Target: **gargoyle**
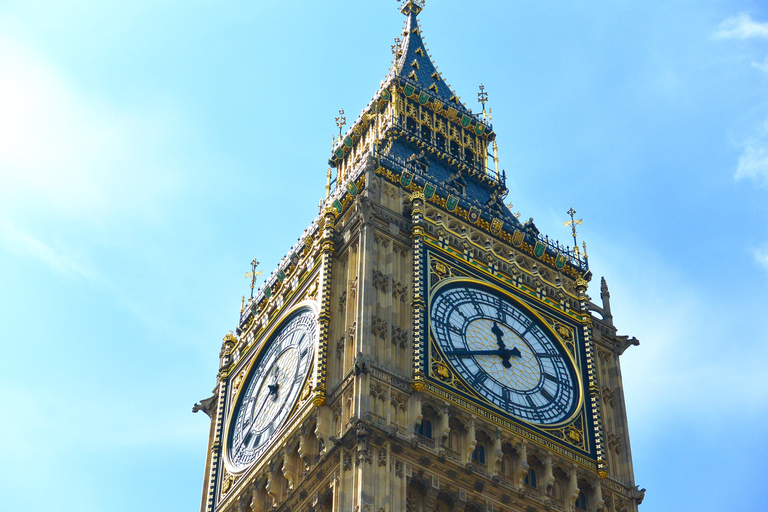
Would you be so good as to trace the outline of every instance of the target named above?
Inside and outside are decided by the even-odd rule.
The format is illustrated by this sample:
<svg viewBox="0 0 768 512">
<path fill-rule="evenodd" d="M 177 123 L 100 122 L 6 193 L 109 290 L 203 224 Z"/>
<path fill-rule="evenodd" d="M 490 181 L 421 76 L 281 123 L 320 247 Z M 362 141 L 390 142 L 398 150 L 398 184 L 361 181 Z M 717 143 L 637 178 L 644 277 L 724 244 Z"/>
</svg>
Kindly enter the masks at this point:
<svg viewBox="0 0 768 512">
<path fill-rule="evenodd" d="M 199 411 L 203 411 L 211 419 L 216 406 L 216 396 L 212 394 L 212 396 L 199 402 L 194 404 L 192 410 L 193 413 L 197 413 Z"/>
</svg>

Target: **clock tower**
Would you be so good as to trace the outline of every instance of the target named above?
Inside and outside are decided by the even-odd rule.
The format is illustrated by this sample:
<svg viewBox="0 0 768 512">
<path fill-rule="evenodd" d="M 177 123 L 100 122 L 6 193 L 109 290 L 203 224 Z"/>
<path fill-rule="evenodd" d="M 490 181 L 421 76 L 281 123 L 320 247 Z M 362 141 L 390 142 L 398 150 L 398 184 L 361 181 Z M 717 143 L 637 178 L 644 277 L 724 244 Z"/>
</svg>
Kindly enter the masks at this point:
<svg viewBox="0 0 768 512">
<path fill-rule="evenodd" d="M 200 512 L 310 511 L 315 512 L 534 512 L 538 510 L 636 512 L 645 492 L 635 485 L 618 357 L 638 340 L 619 335 L 613 323 L 607 284 L 601 280 L 599 305 L 586 294 L 592 277 L 586 253 L 551 241 L 530 221 L 522 223 L 503 204 L 508 191 L 495 157 L 495 131 L 485 112 L 473 113 L 452 91 L 434 65 L 422 39 L 417 17 L 424 3 L 408 0 L 400 8 L 406 19 L 390 73 L 350 129 L 337 140 L 329 161 L 336 175 L 320 213 L 253 299 L 243 305 L 236 330 L 224 337 L 214 395 L 195 406 L 212 417 Z"/>
</svg>

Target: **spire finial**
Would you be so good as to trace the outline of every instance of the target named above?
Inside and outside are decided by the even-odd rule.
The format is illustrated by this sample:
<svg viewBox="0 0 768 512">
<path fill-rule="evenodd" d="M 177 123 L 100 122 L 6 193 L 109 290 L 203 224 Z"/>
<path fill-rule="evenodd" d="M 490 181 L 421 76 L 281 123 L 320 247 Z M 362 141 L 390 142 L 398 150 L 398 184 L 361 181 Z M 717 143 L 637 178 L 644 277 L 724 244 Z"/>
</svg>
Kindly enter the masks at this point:
<svg viewBox="0 0 768 512">
<path fill-rule="evenodd" d="M 425 0 L 406 0 L 400 8 L 401 13 L 405 15 L 410 15 L 412 12 L 414 15 L 418 15 L 424 7 Z"/>
<path fill-rule="evenodd" d="M 485 88 L 484 84 L 481 83 L 479 87 L 480 92 L 478 94 L 478 100 L 482 105 L 483 118 L 486 119 L 486 115 L 485 104 L 488 100 L 488 95 L 486 91 L 485 93 Z"/>
<path fill-rule="evenodd" d="M 247 278 L 251 278 L 251 282 L 250 289 L 251 291 L 250 298 L 252 301 L 253 297 L 254 289 L 255 285 L 256 277 L 262 275 L 263 271 L 256 271 L 256 267 L 261 263 L 255 258 L 251 263 L 252 270 L 250 273 L 246 273 L 245 276 Z"/>
<path fill-rule="evenodd" d="M 335 117 L 336 124 L 339 129 L 339 140 L 341 139 L 343 126 L 346 124 L 346 118 L 344 115 L 344 109 L 342 108 L 339 112 L 339 117 Z"/>
<path fill-rule="evenodd" d="M 566 213 L 571 217 L 571 221 L 564 221 L 564 226 L 568 228 L 569 224 L 572 228 L 572 234 L 574 242 L 574 247 L 578 247 L 576 227 L 577 224 L 582 225 L 583 219 L 574 220 L 574 216 L 577 212 L 571 207 Z M 586 247 L 585 252 L 586 254 Z"/>
</svg>

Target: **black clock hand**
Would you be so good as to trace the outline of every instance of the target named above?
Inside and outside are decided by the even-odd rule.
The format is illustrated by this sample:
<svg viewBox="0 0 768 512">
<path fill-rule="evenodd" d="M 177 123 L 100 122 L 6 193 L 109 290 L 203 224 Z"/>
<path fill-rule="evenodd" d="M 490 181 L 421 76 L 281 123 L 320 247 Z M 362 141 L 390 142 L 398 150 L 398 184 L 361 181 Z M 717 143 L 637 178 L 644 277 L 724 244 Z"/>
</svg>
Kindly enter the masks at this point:
<svg viewBox="0 0 768 512">
<path fill-rule="evenodd" d="M 506 349 L 506 346 L 502 338 L 504 333 L 499 327 L 496 321 L 494 321 L 491 331 L 496 337 L 499 348 L 502 351 Z"/>
<path fill-rule="evenodd" d="M 496 355 L 501 356 L 502 350 L 497 349 L 493 350 L 462 350 L 446 351 L 446 355 L 452 356 L 466 357 L 478 355 Z"/>
<path fill-rule="evenodd" d="M 264 408 L 267 402 L 266 398 L 261 404 L 258 410 L 258 412 L 253 415 L 249 426 L 247 434 L 244 436 L 243 445 L 248 445 L 251 437 L 253 433 L 252 429 L 256 419 L 260 415 Z"/>
<path fill-rule="evenodd" d="M 521 357 L 520 351 L 515 346 L 511 350 L 507 349 L 505 344 L 502 338 L 504 333 L 499 327 L 496 321 L 494 321 L 491 331 L 497 338 L 497 343 L 500 349 L 499 354 L 502 358 L 502 363 L 505 368 L 510 368 L 511 364 L 509 360 L 510 356 Z"/>
<path fill-rule="evenodd" d="M 273 378 L 273 384 L 267 384 L 269 391 L 267 398 L 272 397 L 274 402 L 277 398 L 279 384 L 277 380 L 280 369 L 278 365 L 275 365 L 271 371 Z M 248 432 L 244 438 L 244 444 L 248 444 L 249 441 L 252 434 L 252 429 L 255 422 L 264 408 L 267 402 L 266 398 L 260 406 L 258 412 L 252 416 L 250 424 L 248 428 Z"/>
</svg>

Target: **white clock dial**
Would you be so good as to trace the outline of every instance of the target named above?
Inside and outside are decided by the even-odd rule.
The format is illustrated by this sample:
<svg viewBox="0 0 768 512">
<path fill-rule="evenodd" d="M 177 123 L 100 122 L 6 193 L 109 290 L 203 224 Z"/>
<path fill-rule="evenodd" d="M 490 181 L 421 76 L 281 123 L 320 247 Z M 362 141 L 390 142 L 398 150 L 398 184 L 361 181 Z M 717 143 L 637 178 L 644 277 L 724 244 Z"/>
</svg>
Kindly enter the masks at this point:
<svg viewBox="0 0 768 512">
<path fill-rule="evenodd" d="M 234 470 L 241 470 L 252 464 L 268 447 L 274 435 L 282 426 L 298 398 L 312 361 L 316 334 L 316 317 L 312 311 L 305 308 L 291 315 L 267 341 L 244 384 L 231 418 L 227 442 L 229 461 Z"/>
<path fill-rule="evenodd" d="M 440 287 L 431 301 L 430 312 L 431 332 L 446 358 L 470 387 L 494 404 L 517 418 L 533 423 L 547 425 L 559 423 L 572 416 L 579 401 L 580 388 L 572 361 L 554 334 L 533 314 L 511 297 L 497 289 L 477 282 L 460 280 Z"/>
</svg>

